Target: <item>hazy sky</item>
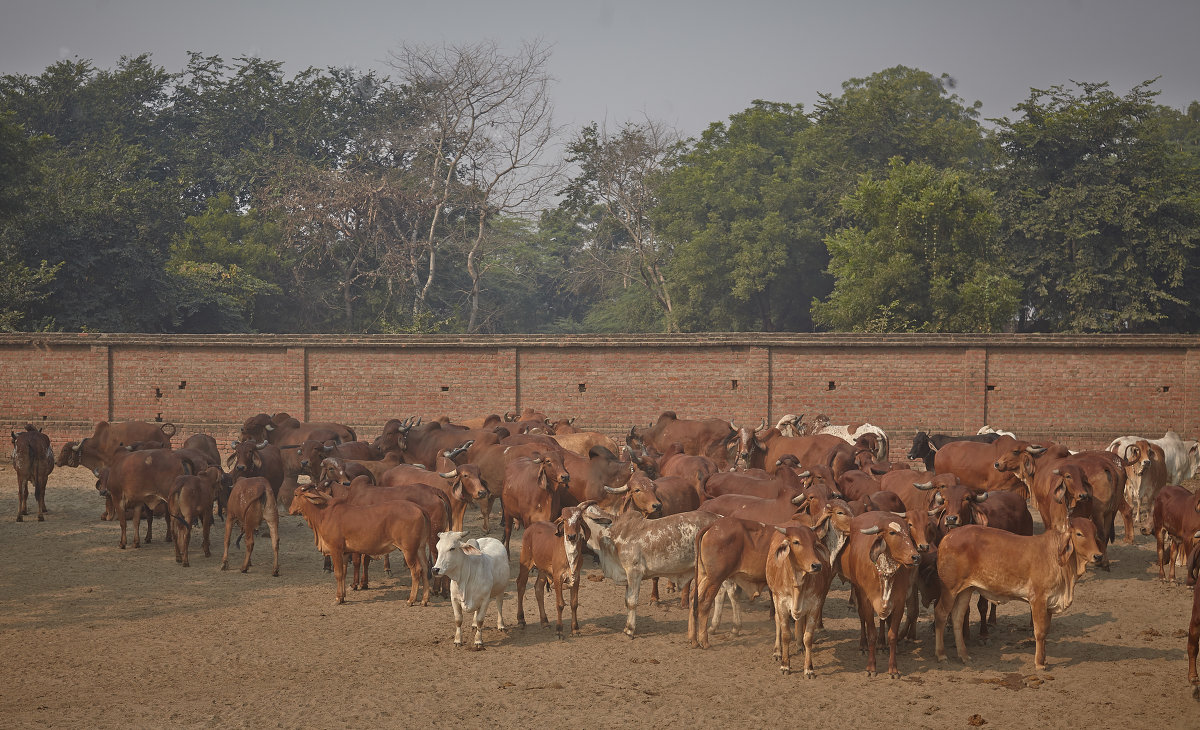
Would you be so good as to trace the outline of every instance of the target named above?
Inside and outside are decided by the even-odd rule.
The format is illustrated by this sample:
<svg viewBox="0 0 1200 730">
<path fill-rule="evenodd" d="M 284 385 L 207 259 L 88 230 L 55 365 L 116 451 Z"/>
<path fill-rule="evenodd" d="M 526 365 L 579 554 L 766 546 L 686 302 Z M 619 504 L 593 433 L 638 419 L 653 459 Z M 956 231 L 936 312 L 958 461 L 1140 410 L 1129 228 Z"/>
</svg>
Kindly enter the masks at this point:
<svg viewBox="0 0 1200 730">
<path fill-rule="evenodd" d="M 59 58 L 88 58 L 101 68 L 112 67 L 120 56 L 148 52 L 169 71 L 181 71 L 188 49 L 231 58 L 243 54 L 284 61 L 289 75 L 307 66 L 347 66 L 385 71 L 388 52 L 403 42 L 449 44 L 494 40 L 505 50 L 516 50 L 522 40 L 540 38 L 551 45 L 557 122 L 575 127 L 594 120 L 613 124 L 647 117 L 671 123 L 690 135 L 747 107 L 754 98 L 803 104 L 810 110 L 818 92 L 839 93 L 842 81 L 901 64 L 956 78 L 958 94 L 968 102 L 982 101 L 984 117 L 1013 116 L 1012 107 L 1027 97 L 1030 89 L 1078 81 L 1108 81 L 1117 94 L 1158 75 L 1159 102 L 1181 108 L 1200 97 L 1200 0 L 745 0 L 729 2 L 667 0 L 520 0 L 389 2 L 378 0 L 0 0 L 0 73 L 38 73 Z"/>
</svg>

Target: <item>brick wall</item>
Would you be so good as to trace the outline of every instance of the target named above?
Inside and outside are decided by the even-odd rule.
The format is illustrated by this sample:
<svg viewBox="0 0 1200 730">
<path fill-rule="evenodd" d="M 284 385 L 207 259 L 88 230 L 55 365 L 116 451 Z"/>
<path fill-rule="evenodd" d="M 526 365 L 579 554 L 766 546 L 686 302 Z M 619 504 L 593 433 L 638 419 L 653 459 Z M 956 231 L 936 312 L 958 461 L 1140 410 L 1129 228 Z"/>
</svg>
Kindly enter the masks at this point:
<svg viewBox="0 0 1200 730">
<path fill-rule="evenodd" d="M 985 423 L 1037 439 L 1053 438 L 1078 448 L 1102 448 L 1115 435 L 1134 433 L 1157 436 L 1170 427 L 1192 438 L 1200 429 L 1200 336 L 908 335 L 873 336 L 845 335 L 712 334 L 669 336 L 160 336 L 105 334 L 0 334 L 0 420 L 16 429 L 27 421 L 42 425 L 57 444 L 89 432 L 98 420 L 161 420 L 175 423 L 182 433 L 209 432 L 225 443 L 249 414 L 284 410 L 304 419 L 347 422 L 369 439 L 388 418 L 415 415 L 465 418 L 534 406 L 553 416 L 576 416 L 578 424 L 618 435 L 670 408 L 684 418 L 715 416 L 746 424 L 787 414 L 827 414 L 836 421 L 870 421 L 892 434 L 894 455 L 902 455 L 913 431 L 972 432 Z"/>
</svg>

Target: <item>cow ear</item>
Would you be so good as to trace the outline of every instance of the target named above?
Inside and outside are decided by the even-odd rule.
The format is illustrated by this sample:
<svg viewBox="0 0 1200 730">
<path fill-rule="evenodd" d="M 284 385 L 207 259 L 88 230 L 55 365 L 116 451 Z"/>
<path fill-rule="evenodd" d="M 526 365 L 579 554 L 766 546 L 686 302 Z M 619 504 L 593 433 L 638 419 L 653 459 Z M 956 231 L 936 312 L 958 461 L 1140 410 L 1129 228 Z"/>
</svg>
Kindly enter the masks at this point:
<svg viewBox="0 0 1200 730">
<path fill-rule="evenodd" d="M 464 544 L 461 546 L 464 554 L 469 555 L 480 555 L 482 554 L 479 548 L 473 545 L 468 544 Z"/>
<path fill-rule="evenodd" d="M 1059 564 L 1065 566 L 1073 551 L 1073 542 L 1071 538 L 1071 534 L 1069 526 L 1067 530 L 1062 531 L 1061 536 L 1063 543 L 1058 554 L 1058 560 Z"/>
<path fill-rule="evenodd" d="M 870 559 L 872 563 L 877 562 L 880 556 L 887 548 L 886 542 L 881 534 L 872 545 L 870 552 Z"/>
<path fill-rule="evenodd" d="M 455 498 L 456 499 L 462 502 L 466 502 L 471 501 L 466 493 L 464 486 L 461 480 L 456 480 L 452 488 L 452 493 Z"/>
<path fill-rule="evenodd" d="M 780 545 L 776 549 L 774 554 L 777 559 L 781 559 L 790 553 L 790 544 L 786 539 L 781 541 Z"/>
<path fill-rule="evenodd" d="M 554 521 L 555 529 L 555 535 L 558 537 L 563 537 L 564 527 L 562 518 L 560 517 Z"/>
<path fill-rule="evenodd" d="M 976 507 L 973 511 L 974 513 L 974 523 L 981 526 L 989 526 L 989 522 L 987 514 Z"/>
</svg>

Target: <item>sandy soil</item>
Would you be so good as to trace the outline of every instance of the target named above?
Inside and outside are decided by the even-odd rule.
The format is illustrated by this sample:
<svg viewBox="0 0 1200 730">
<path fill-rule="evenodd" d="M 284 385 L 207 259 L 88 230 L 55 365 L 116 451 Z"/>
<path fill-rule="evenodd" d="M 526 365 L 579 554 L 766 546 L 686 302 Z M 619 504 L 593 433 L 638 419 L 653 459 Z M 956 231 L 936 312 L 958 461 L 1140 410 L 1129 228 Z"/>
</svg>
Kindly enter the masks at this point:
<svg viewBox="0 0 1200 730">
<path fill-rule="evenodd" d="M 323 572 L 308 529 L 298 517 L 282 517 L 281 578 L 270 577 L 269 540 L 259 539 L 250 573 L 220 572 L 222 524 L 215 524 L 213 557 L 204 558 L 193 535 L 192 568 L 179 567 L 157 521 L 154 541 L 140 549 L 117 549 L 118 525 L 97 520 L 103 506 L 86 471 L 58 468 L 50 477 L 48 521 L 16 523 L 15 475 L 6 463 L 0 473 L 0 652 L 0 717 L 5 727 L 408 727 L 418 723 L 517 726 L 551 723 L 585 727 L 842 725 L 959 728 L 984 721 L 990 727 L 1200 727 L 1200 709 L 1186 681 L 1185 642 L 1192 590 L 1157 581 L 1152 539 L 1139 535 L 1135 546 L 1114 545 L 1112 573 L 1088 574 L 1078 586 L 1074 606 L 1052 622 L 1046 672 L 1035 672 L 1026 604 L 1004 604 L 990 646 L 972 646 L 972 665 L 935 662 L 930 617 L 923 615 L 917 643 L 902 645 L 901 679 L 866 678 L 846 586 L 836 580 L 827 605 L 826 631 L 818 636 L 817 679 L 780 675 L 770 653 L 774 632 L 763 600 L 749 608 L 744 635 L 715 634 L 711 651 L 687 648 L 686 613 L 676 604 L 650 607 L 644 590 L 636 640 L 623 637 L 623 591 L 591 568 L 580 593 L 581 634 L 558 641 L 553 630 L 537 625 L 531 580 L 526 610 L 530 627 L 499 632 L 490 613 L 483 653 L 454 648 L 450 604 L 437 598 L 427 608 L 404 606 L 409 578 L 402 565 L 393 579 L 377 571 L 370 591 L 350 593 L 346 605 L 335 606 L 333 577 Z M 515 623 L 515 586 L 506 594 L 505 621 Z M 468 528 L 479 535 L 478 513 L 468 513 Z M 241 550 L 231 550 L 231 564 L 240 565 Z"/>
</svg>

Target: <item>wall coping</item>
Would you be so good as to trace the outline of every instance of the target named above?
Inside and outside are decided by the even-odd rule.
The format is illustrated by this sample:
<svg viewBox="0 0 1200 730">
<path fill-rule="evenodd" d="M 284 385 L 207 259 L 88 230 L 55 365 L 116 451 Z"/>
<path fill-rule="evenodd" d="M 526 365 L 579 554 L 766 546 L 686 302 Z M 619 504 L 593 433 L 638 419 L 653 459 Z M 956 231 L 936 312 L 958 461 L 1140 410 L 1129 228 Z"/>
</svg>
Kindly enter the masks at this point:
<svg viewBox="0 0 1200 730">
<path fill-rule="evenodd" d="M 925 348 L 931 347 L 1050 348 L 1200 349 L 1200 335 L 1066 334 L 934 334 L 912 333 L 893 334 L 819 333 L 731 333 L 564 335 L 423 335 L 241 334 L 201 335 L 118 333 L 0 333 L 0 346 L 60 347 L 69 346 L 117 346 L 285 348 L 294 347 L 334 349 L 357 348 L 415 349 L 456 347 L 465 348 L 509 348 L 708 347 L 713 346 L 746 347 Z"/>
</svg>

